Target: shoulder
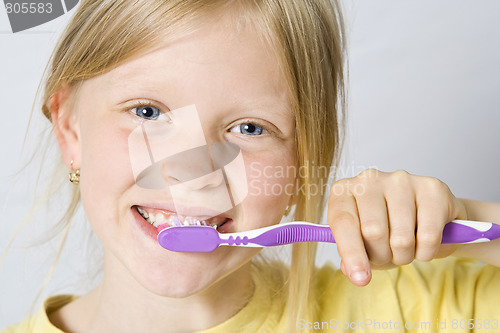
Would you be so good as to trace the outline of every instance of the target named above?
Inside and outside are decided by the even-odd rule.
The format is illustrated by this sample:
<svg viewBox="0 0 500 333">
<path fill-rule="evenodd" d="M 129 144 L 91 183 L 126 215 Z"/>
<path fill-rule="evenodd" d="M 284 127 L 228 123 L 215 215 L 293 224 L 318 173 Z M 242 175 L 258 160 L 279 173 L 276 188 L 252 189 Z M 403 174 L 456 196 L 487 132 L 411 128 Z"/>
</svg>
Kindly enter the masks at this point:
<svg viewBox="0 0 500 333">
<path fill-rule="evenodd" d="M 70 295 L 61 295 L 57 296 L 51 297 L 45 301 L 39 311 L 34 315 L 27 318 L 20 323 L 6 328 L 1 331 L 1 333 L 18 333 L 31 332 L 58 333 L 63 332 L 52 324 L 49 319 L 49 314 L 54 311 L 55 311 L 76 299 L 76 296 Z"/>
</svg>

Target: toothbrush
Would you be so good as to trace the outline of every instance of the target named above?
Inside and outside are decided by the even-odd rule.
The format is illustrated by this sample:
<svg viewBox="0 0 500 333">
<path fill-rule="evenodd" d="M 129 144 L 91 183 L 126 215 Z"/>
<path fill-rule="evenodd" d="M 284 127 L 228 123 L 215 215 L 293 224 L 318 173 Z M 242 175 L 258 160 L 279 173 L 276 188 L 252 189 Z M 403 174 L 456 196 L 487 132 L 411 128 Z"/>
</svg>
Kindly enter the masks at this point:
<svg viewBox="0 0 500 333">
<path fill-rule="evenodd" d="M 177 226 L 167 227 L 159 225 L 158 243 L 163 247 L 171 251 L 182 252 L 210 252 L 222 245 L 227 246 L 252 247 L 269 247 L 301 242 L 322 242 L 335 243 L 333 235 L 329 226 L 303 222 L 291 222 L 293 223 L 280 224 L 248 231 L 233 233 L 219 233 L 215 228 L 204 226 Z M 500 225 L 488 222 L 481 222 L 461 220 L 455 220 L 445 225 L 441 244 L 455 244 L 485 242 L 500 238 Z"/>
</svg>

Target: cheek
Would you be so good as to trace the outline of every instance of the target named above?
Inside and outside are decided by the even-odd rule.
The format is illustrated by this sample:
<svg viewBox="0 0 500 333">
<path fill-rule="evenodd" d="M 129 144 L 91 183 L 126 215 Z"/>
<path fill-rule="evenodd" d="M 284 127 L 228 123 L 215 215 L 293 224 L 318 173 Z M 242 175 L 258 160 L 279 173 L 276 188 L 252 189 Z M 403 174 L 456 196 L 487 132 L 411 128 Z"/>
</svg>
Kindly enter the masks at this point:
<svg viewBox="0 0 500 333">
<path fill-rule="evenodd" d="M 257 205 L 258 203 L 258 208 L 266 211 L 266 213 L 272 213 L 277 217 L 281 218 L 284 210 L 295 190 L 295 169 L 292 158 L 285 158 L 279 159 L 275 158 L 267 159 L 264 164 L 262 161 L 252 161 L 247 164 L 248 200 Z"/>
<path fill-rule="evenodd" d="M 133 175 L 131 170 L 127 139 L 129 132 L 111 125 L 107 126 L 103 125 L 84 128 L 81 134 L 82 151 L 81 166 L 80 172 L 81 176 L 80 186 L 83 204 L 90 221 L 97 220 L 104 210 L 108 219 L 115 219 L 116 217 L 119 198 L 127 188 L 131 187 L 134 183 Z"/>
<path fill-rule="evenodd" d="M 124 133 L 120 131 L 109 131 L 106 134 L 96 133 L 96 135 L 90 135 L 87 140 L 83 140 L 82 151 L 83 152 L 81 173 L 84 173 L 90 177 L 97 179 L 108 179 L 105 183 L 117 185 L 129 183 L 134 181 L 130 161 L 128 146 L 128 133 Z"/>
</svg>

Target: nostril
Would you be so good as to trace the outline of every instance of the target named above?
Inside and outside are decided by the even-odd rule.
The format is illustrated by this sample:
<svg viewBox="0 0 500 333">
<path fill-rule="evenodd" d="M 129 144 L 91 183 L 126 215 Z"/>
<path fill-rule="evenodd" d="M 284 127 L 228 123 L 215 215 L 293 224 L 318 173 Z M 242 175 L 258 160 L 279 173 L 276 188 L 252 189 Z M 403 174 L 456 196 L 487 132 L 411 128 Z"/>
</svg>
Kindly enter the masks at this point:
<svg viewBox="0 0 500 333">
<path fill-rule="evenodd" d="M 214 188 L 220 186 L 221 184 L 225 184 L 224 175 L 220 169 L 208 174 L 182 183 L 185 186 L 191 190 L 202 190 L 206 188 Z"/>
<path fill-rule="evenodd" d="M 166 184 L 167 184 L 170 186 L 175 185 L 181 183 L 181 181 L 177 178 L 173 176 L 168 174 L 167 171 L 166 166 L 164 161 L 162 161 L 161 164 L 162 171 L 162 175 Z"/>
</svg>

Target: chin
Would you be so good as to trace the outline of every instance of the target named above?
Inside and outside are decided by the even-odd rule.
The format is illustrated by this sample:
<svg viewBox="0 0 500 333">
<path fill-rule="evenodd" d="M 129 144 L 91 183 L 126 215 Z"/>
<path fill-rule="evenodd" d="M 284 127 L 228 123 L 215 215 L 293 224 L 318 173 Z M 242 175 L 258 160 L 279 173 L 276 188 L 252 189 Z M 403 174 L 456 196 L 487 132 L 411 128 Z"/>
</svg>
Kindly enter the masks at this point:
<svg viewBox="0 0 500 333">
<path fill-rule="evenodd" d="M 147 266 L 141 271 L 132 272 L 137 280 L 147 289 L 153 293 L 164 297 L 183 298 L 193 295 L 209 286 L 217 280 L 217 275 L 207 262 L 200 258 L 188 258 L 193 254 L 182 254 L 175 253 L 168 257 L 178 257 L 153 263 Z"/>
<path fill-rule="evenodd" d="M 198 294 L 224 280 L 231 276 L 250 261 L 259 251 L 255 249 L 250 249 L 220 248 L 215 251 L 208 253 L 178 253 L 172 252 L 162 249 L 164 253 L 158 257 L 152 257 L 145 259 L 142 257 L 136 258 L 137 261 L 129 270 L 136 280 L 146 289 L 152 293 L 162 297 L 179 298 L 185 298 L 193 295 Z"/>
</svg>

